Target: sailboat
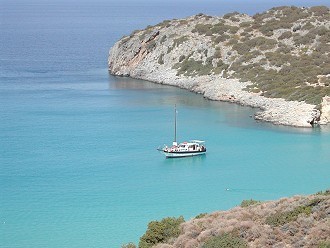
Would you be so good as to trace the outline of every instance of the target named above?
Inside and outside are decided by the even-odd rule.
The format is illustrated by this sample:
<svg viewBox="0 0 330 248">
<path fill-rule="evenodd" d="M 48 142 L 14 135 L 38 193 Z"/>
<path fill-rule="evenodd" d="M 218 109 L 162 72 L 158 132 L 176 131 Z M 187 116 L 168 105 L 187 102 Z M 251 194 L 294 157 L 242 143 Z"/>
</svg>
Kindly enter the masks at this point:
<svg viewBox="0 0 330 248">
<path fill-rule="evenodd" d="M 174 140 L 171 146 L 164 145 L 162 148 L 158 148 L 157 150 L 163 153 L 166 157 L 167 158 L 172 158 L 185 157 L 202 155 L 206 153 L 205 141 L 199 140 L 192 140 L 180 143 L 177 142 L 177 113 L 176 106 L 175 104 L 174 113 Z"/>
</svg>

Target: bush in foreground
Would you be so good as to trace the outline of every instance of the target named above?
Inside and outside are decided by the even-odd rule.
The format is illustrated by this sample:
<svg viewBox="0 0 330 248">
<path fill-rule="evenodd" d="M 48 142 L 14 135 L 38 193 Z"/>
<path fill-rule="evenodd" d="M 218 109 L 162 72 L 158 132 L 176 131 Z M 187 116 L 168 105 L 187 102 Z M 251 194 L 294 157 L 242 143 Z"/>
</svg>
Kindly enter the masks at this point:
<svg viewBox="0 0 330 248">
<path fill-rule="evenodd" d="M 202 246 L 202 248 L 217 248 L 221 247 L 232 248 L 247 248 L 248 246 L 245 240 L 241 238 L 229 233 L 226 233 L 222 235 L 209 238 Z"/>
<path fill-rule="evenodd" d="M 312 212 L 312 207 L 316 206 L 317 205 L 322 201 L 317 199 L 316 199 L 312 201 L 307 205 L 297 207 L 291 211 L 284 212 L 280 212 L 272 215 L 266 218 L 265 223 L 269 225 L 276 226 L 280 226 L 289 223 L 289 222 L 296 221 L 299 215 L 304 215 L 309 216 Z"/>
<path fill-rule="evenodd" d="M 330 241 L 324 241 L 320 242 L 320 243 L 318 247 L 319 248 L 330 248 Z"/>
<path fill-rule="evenodd" d="M 180 234 L 180 224 L 184 222 L 184 218 L 181 216 L 178 218 L 172 217 L 168 217 L 163 219 L 160 221 L 152 221 L 148 224 L 148 228 L 145 234 L 140 238 L 139 247 L 140 248 L 148 248 L 153 246 L 159 243 L 163 243 L 168 242 L 171 238 L 175 238 L 179 236 Z"/>
<path fill-rule="evenodd" d="M 246 207 L 260 203 L 262 201 L 259 201 L 251 199 L 249 200 L 243 200 L 240 205 L 242 207 Z"/>
</svg>

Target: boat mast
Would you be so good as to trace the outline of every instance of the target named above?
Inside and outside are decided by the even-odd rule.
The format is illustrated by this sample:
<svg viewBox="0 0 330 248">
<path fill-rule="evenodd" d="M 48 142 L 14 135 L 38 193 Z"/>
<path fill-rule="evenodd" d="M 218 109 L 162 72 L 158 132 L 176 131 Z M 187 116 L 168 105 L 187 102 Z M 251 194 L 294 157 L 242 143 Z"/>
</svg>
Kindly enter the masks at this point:
<svg viewBox="0 0 330 248">
<path fill-rule="evenodd" d="M 175 136 L 177 136 L 176 132 L 177 126 L 177 114 L 176 105 L 175 103 L 175 107 L 174 111 L 175 109 L 174 114 L 175 114 L 174 119 L 175 120 L 174 127 L 174 138 L 173 145 L 177 145 L 176 139 L 177 137 Z"/>
</svg>

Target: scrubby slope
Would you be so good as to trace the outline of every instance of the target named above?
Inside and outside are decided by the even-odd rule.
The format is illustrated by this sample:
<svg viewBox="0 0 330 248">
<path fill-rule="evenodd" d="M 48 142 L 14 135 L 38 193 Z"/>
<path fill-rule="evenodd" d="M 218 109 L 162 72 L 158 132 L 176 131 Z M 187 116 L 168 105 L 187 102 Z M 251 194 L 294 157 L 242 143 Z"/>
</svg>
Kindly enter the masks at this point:
<svg viewBox="0 0 330 248">
<path fill-rule="evenodd" d="M 175 248 L 197 248 L 226 247 L 330 247 L 330 191 L 328 191 L 308 196 L 296 196 L 289 198 L 284 198 L 277 201 L 261 202 L 248 201 L 244 203 L 239 207 L 226 211 L 221 211 L 208 214 L 203 214 L 191 220 L 184 223 L 180 226 L 181 231 L 179 236 L 174 237 L 166 243 L 160 243 L 148 246 L 141 242 L 140 247 Z M 221 244 L 227 244 L 227 246 L 219 246 Z M 230 244 L 236 244 L 233 246 L 228 246 Z"/>
<path fill-rule="evenodd" d="M 149 26 L 146 30 L 136 31 L 117 42 L 111 50 L 109 57 L 109 69 L 112 74 L 129 76 L 177 86 L 204 94 L 207 98 L 234 102 L 255 107 L 260 107 L 264 112 L 257 114 L 257 118 L 280 124 L 300 126 L 309 126 L 309 122 L 319 121 L 321 112 L 321 123 L 327 123 L 330 118 L 329 108 L 330 82 L 330 15 L 329 8 L 320 6 L 310 8 L 282 7 L 274 8 L 266 12 L 252 17 L 244 14 L 233 13 L 218 17 L 207 16 L 202 14 L 178 20 L 165 21 L 155 26 Z M 275 98 L 281 98 L 288 101 L 284 102 Z"/>
</svg>

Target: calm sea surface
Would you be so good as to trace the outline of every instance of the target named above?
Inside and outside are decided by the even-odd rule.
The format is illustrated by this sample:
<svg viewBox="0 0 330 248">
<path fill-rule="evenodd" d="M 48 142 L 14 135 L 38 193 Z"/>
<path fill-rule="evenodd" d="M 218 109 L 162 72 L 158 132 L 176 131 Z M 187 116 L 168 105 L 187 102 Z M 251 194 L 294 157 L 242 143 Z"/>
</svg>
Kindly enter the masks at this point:
<svg viewBox="0 0 330 248">
<path fill-rule="evenodd" d="M 297 194 L 308 194 L 329 188 L 330 182 L 330 129 L 294 129 L 256 122 L 250 117 L 256 110 L 240 106 L 209 101 L 198 95 L 179 89 L 131 79 L 111 77 L 107 71 L 107 50 L 122 36 L 165 19 L 178 18 L 202 12 L 216 16 L 235 10 L 252 14 L 275 5 L 275 1 L 255 1 L 252 5 L 240 1 L 197 1 L 165 2 L 159 1 L 106 1 L 102 2 L 62 1 L 1 1 L 0 14 L 0 247 L 119 247 L 124 243 L 137 241 L 144 232 L 149 221 L 165 217 L 183 215 L 187 220 L 200 213 L 228 209 L 237 205 L 244 199 L 270 200 Z M 157 146 L 172 142 L 173 132 L 173 104 L 178 106 L 178 136 L 180 140 L 203 139 L 207 140 L 208 154 L 203 157 L 179 159 L 166 159 L 156 151 Z M 307 6 L 312 3 L 325 4 L 329 1 L 276 1 L 276 5 L 295 4 Z"/>
</svg>

